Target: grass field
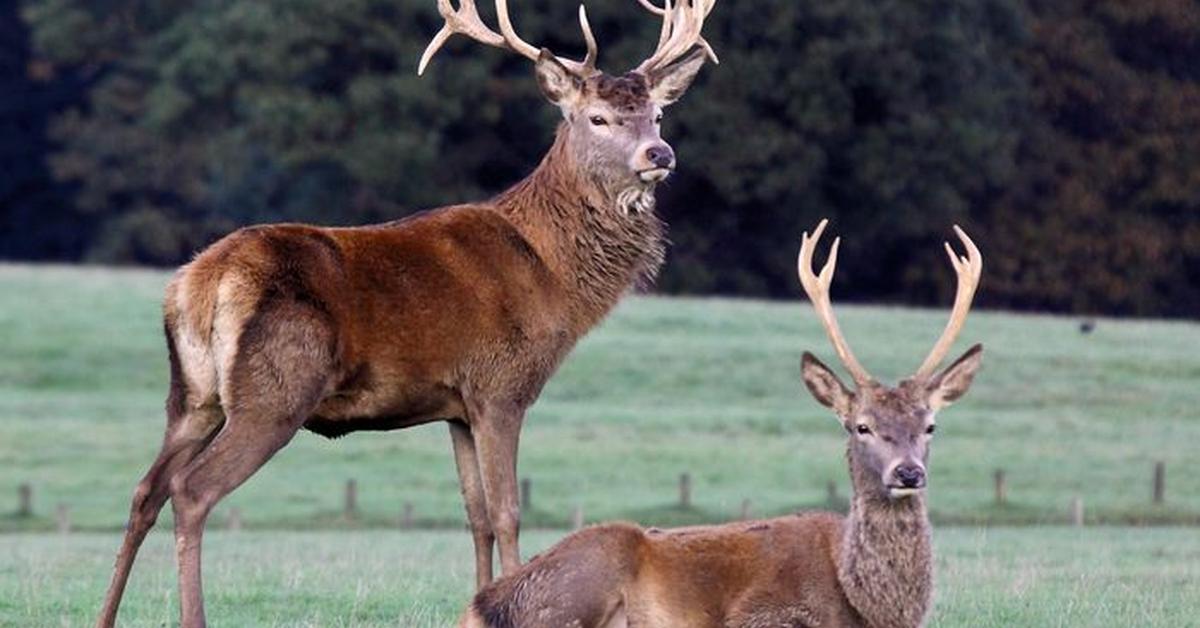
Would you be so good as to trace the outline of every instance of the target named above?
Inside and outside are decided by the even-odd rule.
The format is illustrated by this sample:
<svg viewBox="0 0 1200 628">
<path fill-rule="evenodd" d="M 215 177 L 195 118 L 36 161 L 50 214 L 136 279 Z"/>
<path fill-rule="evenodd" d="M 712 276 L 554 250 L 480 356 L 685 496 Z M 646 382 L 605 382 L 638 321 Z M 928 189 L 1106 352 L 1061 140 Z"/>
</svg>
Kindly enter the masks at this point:
<svg viewBox="0 0 1200 628">
<path fill-rule="evenodd" d="M 937 602 L 929 626 L 1000 627 L 1196 626 L 1200 615 L 1200 534 L 1188 528 L 1093 528 L 1082 531 L 1059 528 L 936 529 L 938 585 Z M 451 625 L 467 599 L 472 578 L 470 540 L 464 532 L 415 532 L 361 531 L 350 534 L 326 532 L 218 532 L 207 535 L 205 591 L 210 618 L 215 626 L 440 627 Z M 102 597 L 117 540 L 116 534 L 50 535 L 0 535 L 0 626 L 83 626 L 92 620 Z M 122 625 L 132 627 L 170 626 L 178 619 L 171 536 L 155 533 L 147 542 L 122 608 Z M 540 549 L 558 538 L 558 533 L 540 532 L 523 536 L 528 549 Z"/>
<path fill-rule="evenodd" d="M 969 321 L 959 351 L 977 340 L 987 345 L 984 369 L 964 403 L 942 414 L 931 469 L 931 503 L 937 524 L 939 595 L 934 626 L 1195 626 L 1200 615 L 1200 531 L 1194 528 L 1038 527 L 1064 521 L 1071 497 L 1084 498 L 1089 523 L 1197 523 L 1200 519 L 1200 410 L 1200 325 L 1192 323 L 1100 320 L 1094 334 L 1082 335 L 1070 319 L 977 311 Z M 530 528 L 563 525 L 578 505 L 590 521 L 624 518 L 659 525 L 730 519 L 747 498 L 758 517 L 826 504 L 825 485 L 832 479 L 843 497 L 848 489 L 839 427 L 806 393 L 797 375 L 802 350 L 832 355 L 807 304 L 633 297 L 578 347 L 530 414 L 523 433 L 520 473 L 534 482 Z M 157 272 L 0 265 L 0 533 L 0 619 L 0 626 L 84 625 L 102 596 L 133 486 L 154 456 L 161 436 L 166 364 L 157 305 L 167 275 Z M 469 591 L 471 556 L 445 426 L 435 425 L 401 432 L 357 434 L 332 442 L 305 432 L 215 512 L 219 521 L 236 505 L 249 529 L 238 533 L 216 530 L 206 537 L 206 594 L 217 625 L 443 626 L 457 614 Z M 875 307 L 841 307 L 840 319 L 860 358 L 881 378 L 902 377 L 917 365 L 940 330 L 947 312 Z M 129 626 L 171 625 L 177 613 L 169 534 L 155 533 L 137 565 L 122 617 Z M 341 488 L 349 477 L 359 481 L 361 517 L 349 524 L 340 518 Z M 1160 460 L 1167 464 L 1167 504 L 1150 504 L 1151 465 Z M 442 531 L 391 532 L 403 502 L 412 502 L 419 523 Z M 1009 503 L 993 505 L 990 475 L 999 467 L 1009 474 Z M 522 537 L 526 555 L 553 542 L 562 532 L 528 530 Z M 15 517 L 17 485 L 34 486 L 34 517 Z M 693 508 L 675 507 L 678 473 L 693 474 Z M 67 504 L 76 533 L 50 534 L 57 504 Z M 949 524 L 1020 524 L 1027 527 L 953 528 Z"/>
<path fill-rule="evenodd" d="M 836 480 L 842 496 L 848 491 L 839 426 L 808 395 L 799 381 L 799 356 L 805 348 L 834 360 L 808 304 L 642 297 L 629 299 L 606 323 L 582 342 L 533 408 L 523 431 L 519 473 L 533 480 L 532 526 L 561 525 L 578 504 L 589 521 L 628 517 L 653 524 L 728 519 L 750 498 L 754 515 L 768 515 L 825 503 L 825 483 Z M 1084 498 L 1089 521 L 1186 523 L 1200 519 L 1200 458 L 1194 454 L 1200 438 L 1200 324 L 1101 320 L 1094 334 L 1081 335 L 1073 319 L 978 312 L 968 321 L 958 352 L 975 340 L 986 344 L 985 366 L 967 399 L 942 415 L 931 467 L 931 505 L 938 522 L 1062 522 L 1072 496 Z M 0 530 L 52 529 L 55 504 L 68 504 L 76 527 L 109 531 L 123 524 L 133 486 L 156 453 L 162 435 L 166 364 L 158 305 L 166 273 L 0 265 Z M 333 442 L 305 432 L 217 509 L 216 518 L 238 505 L 249 527 L 336 527 L 344 481 L 357 478 L 364 526 L 395 522 L 404 501 L 412 502 L 419 523 L 456 526 L 464 519 L 445 426 L 437 424 L 400 432 L 354 434 Z M 915 368 L 940 330 L 947 312 L 846 306 L 839 315 L 860 359 L 880 377 L 897 378 Z M 1167 505 L 1150 506 L 1151 471 L 1156 459 L 1167 464 Z M 26 481 L 35 488 L 35 518 L 14 518 L 16 486 Z M 991 474 L 998 467 L 1008 471 L 1010 503 L 1002 508 L 992 505 Z M 693 475 L 693 510 L 674 509 L 677 476 L 685 470 Z"/>
</svg>

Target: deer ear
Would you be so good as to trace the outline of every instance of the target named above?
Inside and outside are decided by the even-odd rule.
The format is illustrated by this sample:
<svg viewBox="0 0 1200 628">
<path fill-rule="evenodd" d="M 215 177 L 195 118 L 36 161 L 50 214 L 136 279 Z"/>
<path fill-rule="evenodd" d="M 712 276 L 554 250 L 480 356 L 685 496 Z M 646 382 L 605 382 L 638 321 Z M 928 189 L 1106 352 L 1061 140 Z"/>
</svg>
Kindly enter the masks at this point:
<svg viewBox="0 0 1200 628">
<path fill-rule="evenodd" d="M 650 86 L 650 100 L 658 106 L 667 106 L 678 100 L 688 88 L 705 61 L 707 52 L 702 48 L 697 48 L 681 60 L 662 69 L 652 71 L 647 78 Z"/>
<path fill-rule="evenodd" d="M 563 109 L 565 114 L 578 100 L 582 89 L 582 83 L 578 77 L 567 69 L 548 49 L 543 48 L 535 65 L 536 75 L 540 89 L 549 101 Z"/>
<path fill-rule="evenodd" d="M 805 385 L 816 400 L 823 405 L 832 409 L 840 417 L 844 419 L 850 415 L 854 399 L 854 395 L 829 368 L 812 354 L 806 351 L 803 355 L 802 364 L 802 374 Z"/>
<path fill-rule="evenodd" d="M 931 409 L 936 411 L 946 407 L 963 396 L 969 388 L 977 371 L 981 364 L 983 348 L 982 344 L 977 344 L 972 347 L 961 357 L 929 382 L 927 386 L 928 402 Z"/>
</svg>

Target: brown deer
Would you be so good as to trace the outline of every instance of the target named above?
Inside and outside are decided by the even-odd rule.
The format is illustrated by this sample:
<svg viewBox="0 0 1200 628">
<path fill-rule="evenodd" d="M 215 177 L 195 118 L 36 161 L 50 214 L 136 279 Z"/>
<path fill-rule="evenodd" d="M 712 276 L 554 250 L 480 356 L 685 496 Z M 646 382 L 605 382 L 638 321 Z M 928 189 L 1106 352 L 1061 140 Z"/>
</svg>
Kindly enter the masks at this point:
<svg viewBox="0 0 1200 628">
<path fill-rule="evenodd" d="M 893 387 L 880 384 L 855 360 L 834 318 L 829 293 L 839 243 L 835 241 L 823 271 L 813 275 L 812 252 L 827 223 L 823 220 L 811 239 L 804 233 L 799 260 L 799 276 L 837 353 L 857 385 L 853 391 L 813 355 L 805 352 L 802 363 L 803 380 L 817 401 L 833 410 L 848 435 L 847 455 L 854 494 L 848 516 L 808 512 L 769 520 L 667 530 L 645 529 L 625 522 L 588 528 L 570 536 L 511 575 L 494 582 L 476 595 L 459 624 L 465 628 L 626 628 L 630 626 L 699 628 L 832 627 L 910 627 L 922 625 L 931 603 L 933 581 L 930 530 L 925 501 L 926 467 L 936 412 L 965 394 L 981 361 L 982 349 L 978 344 L 940 373 L 936 372 L 966 318 L 982 267 L 981 254 L 964 232 L 955 228 L 969 254 L 961 259 L 946 245 L 958 277 L 958 292 L 948 326 L 916 374 Z"/>
<path fill-rule="evenodd" d="M 489 201 L 438 209 L 391 223 L 354 229 L 282 224 L 241 229 L 212 245 L 179 271 L 165 290 L 164 325 L 171 364 L 166 431 L 160 453 L 135 490 L 128 526 L 97 626 L 111 627 L 138 548 L 168 497 L 173 505 L 183 627 L 205 626 L 201 582 L 201 536 L 213 505 L 247 479 L 303 428 L 331 438 L 360 430 L 390 430 L 447 420 L 475 549 L 478 587 L 491 581 L 493 545 L 497 540 L 503 574 L 519 568 L 516 465 L 519 431 L 526 411 L 569 350 L 638 282 L 652 278 L 664 258 L 663 226 L 655 213 L 654 187 L 673 172 L 677 160 L 659 133 L 662 109 L 680 98 L 712 50 L 699 34 L 715 0 L 687 0 L 660 8 L 641 2 L 662 17 L 661 39 L 654 54 L 624 76 L 610 76 L 596 69 L 596 44 L 582 7 L 579 18 L 589 50 L 584 61 L 565 60 L 525 42 L 515 33 L 505 0 L 496 0 L 499 34 L 483 23 L 472 0 L 437 1 L 446 23 L 420 59 L 419 73 L 453 33 L 533 59 L 540 88 L 564 115 L 553 145 L 533 174 Z"/>
</svg>

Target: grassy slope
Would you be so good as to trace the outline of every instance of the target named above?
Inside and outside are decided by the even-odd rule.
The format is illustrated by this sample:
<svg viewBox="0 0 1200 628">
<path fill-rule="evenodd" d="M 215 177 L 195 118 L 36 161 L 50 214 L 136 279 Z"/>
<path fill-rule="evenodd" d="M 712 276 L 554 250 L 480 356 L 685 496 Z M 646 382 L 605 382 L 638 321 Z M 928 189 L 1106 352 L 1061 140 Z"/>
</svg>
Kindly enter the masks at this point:
<svg viewBox="0 0 1200 628">
<path fill-rule="evenodd" d="M 564 522 L 573 506 L 582 505 L 589 521 L 629 516 L 650 523 L 727 518 L 749 497 L 758 515 L 824 502 L 825 483 L 831 479 L 847 491 L 840 430 L 798 383 L 798 358 L 804 348 L 832 356 L 818 324 L 805 304 L 696 299 L 631 298 L 575 351 L 526 420 L 519 472 L 534 479 L 534 523 Z M 1200 484 L 1183 480 L 1200 476 L 1199 439 L 1200 324 L 1101 320 L 1095 334 L 1080 335 L 1071 319 L 978 312 L 969 320 L 959 351 L 975 340 L 987 345 L 984 370 L 966 401 L 943 414 L 932 465 L 932 505 L 941 520 L 1058 521 L 1072 495 L 1084 496 L 1090 517 L 1194 519 L 1200 511 Z M 48 526 L 55 503 L 68 503 L 77 525 L 113 529 L 123 523 L 132 486 L 153 458 L 161 435 L 166 363 L 157 304 L 167 275 L 154 272 L 0 266 L 0 530 Z M 395 519 L 404 500 L 414 503 L 418 519 L 453 524 L 463 519 L 445 426 L 435 425 L 389 434 L 365 433 L 330 442 L 305 432 L 217 510 L 237 504 L 251 527 L 283 523 L 308 527 L 322 512 L 332 521 L 344 480 L 357 477 L 366 517 L 379 522 Z M 860 359 L 882 378 L 900 377 L 918 364 L 942 326 L 946 312 L 846 306 L 839 315 Z M 39 517 L 31 522 L 9 516 L 19 482 L 34 484 Z M 1148 506 L 1152 461 L 1168 462 L 1168 507 Z M 1008 470 L 1012 504 L 1000 510 L 990 505 L 990 475 L 999 466 Z M 674 511 L 675 479 L 683 470 L 693 473 L 695 512 Z"/>
<path fill-rule="evenodd" d="M 1200 535 L 1191 529 L 1037 528 L 975 530 L 955 528 L 937 530 L 938 598 L 930 626 L 1004 627 L 1009 626 L 1192 626 L 1200 614 Z M 241 533 L 215 532 L 207 536 L 205 589 L 210 619 L 221 626 L 374 626 L 437 627 L 450 625 L 466 601 L 472 576 L 468 534 L 448 531 L 408 533 L 369 531 L 347 535 L 333 532 Z M 87 625 L 99 606 L 117 540 L 115 534 L 57 535 L 0 535 L 0 626 Z M 177 620 L 174 568 L 169 534 L 153 534 L 147 542 L 122 608 L 122 625 L 130 628 L 169 625 Z M 557 533 L 526 533 L 526 548 L 539 549 L 557 539 Z"/>
</svg>

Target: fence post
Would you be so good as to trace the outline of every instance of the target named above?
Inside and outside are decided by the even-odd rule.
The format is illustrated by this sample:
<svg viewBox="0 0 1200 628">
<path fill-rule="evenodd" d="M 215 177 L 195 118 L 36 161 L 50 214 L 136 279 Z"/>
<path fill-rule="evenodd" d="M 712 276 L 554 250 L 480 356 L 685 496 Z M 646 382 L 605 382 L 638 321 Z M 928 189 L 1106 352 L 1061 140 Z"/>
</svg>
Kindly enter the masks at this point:
<svg viewBox="0 0 1200 628">
<path fill-rule="evenodd" d="M 685 472 L 679 476 L 679 495 L 680 507 L 686 509 L 691 507 L 691 477 L 689 473 Z"/>
<path fill-rule="evenodd" d="M 531 508 L 531 479 L 527 477 L 521 480 L 520 485 L 520 508 L 522 512 L 529 512 Z"/>
<path fill-rule="evenodd" d="M 407 530 L 413 528 L 413 516 L 414 508 L 411 502 L 407 501 L 403 503 L 400 525 L 401 523 L 401 528 Z"/>
<path fill-rule="evenodd" d="M 837 485 L 835 481 L 829 480 L 827 484 L 827 503 L 832 506 L 838 503 Z"/>
<path fill-rule="evenodd" d="M 28 517 L 32 516 L 32 487 L 27 483 L 23 483 L 18 486 L 18 502 L 17 517 Z"/>
<path fill-rule="evenodd" d="M 236 532 L 242 530 L 242 517 L 240 508 L 236 507 L 230 507 L 228 515 L 227 526 L 229 531 Z"/>
<path fill-rule="evenodd" d="M 1072 526 L 1081 527 L 1084 525 L 1084 508 L 1083 499 L 1077 496 L 1072 499 L 1070 509 Z"/>
<path fill-rule="evenodd" d="M 71 525 L 69 513 L 69 507 L 63 503 L 58 503 L 56 509 L 56 516 L 58 531 L 62 534 L 68 534 L 71 530 Z"/>
<path fill-rule="evenodd" d="M 751 502 L 748 498 L 742 500 L 741 504 L 740 519 L 744 521 L 750 519 L 751 506 Z"/>
<path fill-rule="evenodd" d="M 348 479 L 345 485 L 344 506 L 344 517 L 348 520 L 356 519 L 358 511 L 357 500 L 358 494 L 357 487 L 357 483 L 355 479 Z"/>
<path fill-rule="evenodd" d="M 583 528 L 584 524 L 584 518 L 582 505 L 576 505 L 574 507 L 572 513 L 572 530 L 579 530 Z"/>
<path fill-rule="evenodd" d="M 998 505 L 1004 505 L 1007 500 L 1007 491 L 1005 470 L 1001 469 L 994 470 L 994 487 L 995 503 Z"/>
<path fill-rule="evenodd" d="M 1163 504 L 1165 500 L 1165 464 L 1162 460 L 1155 463 L 1153 485 L 1153 504 Z"/>
</svg>

